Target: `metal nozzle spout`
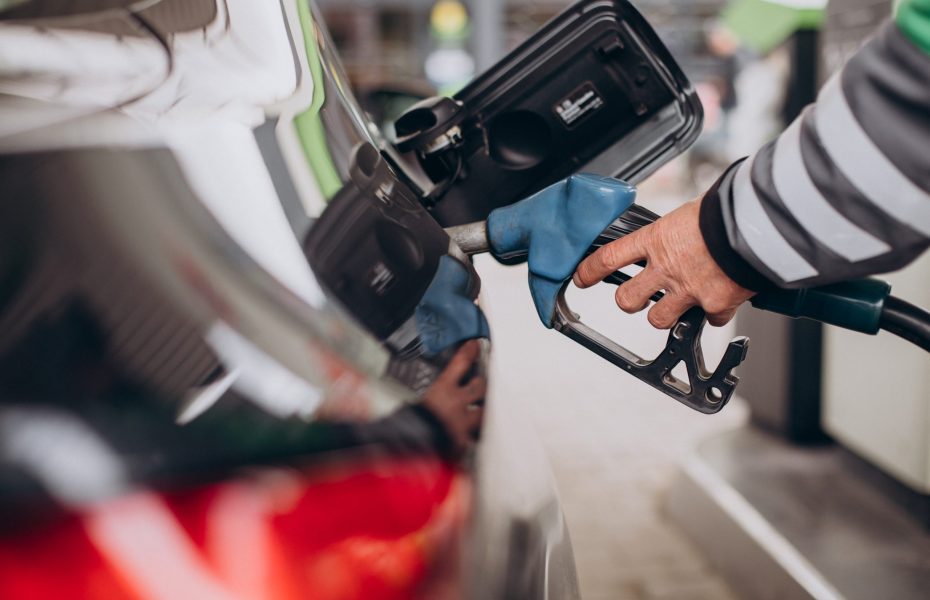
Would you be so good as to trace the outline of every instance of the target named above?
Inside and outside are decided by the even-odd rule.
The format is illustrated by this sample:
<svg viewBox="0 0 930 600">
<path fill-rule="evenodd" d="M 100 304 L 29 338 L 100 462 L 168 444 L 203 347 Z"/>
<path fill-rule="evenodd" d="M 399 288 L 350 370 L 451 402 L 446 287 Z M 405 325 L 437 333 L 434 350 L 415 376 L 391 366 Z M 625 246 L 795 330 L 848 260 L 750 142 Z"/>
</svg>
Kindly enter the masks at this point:
<svg viewBox="0 0 930 600">
<path fill-rule="evenodd" d="M 486 221 L 480 221 L 462 225 L 446 228 L 446 232 L 459 247 L 464 252 L 469 255 L 482 254 L 490 251 L 490 247 L 487 232 Z"/>
</svg>

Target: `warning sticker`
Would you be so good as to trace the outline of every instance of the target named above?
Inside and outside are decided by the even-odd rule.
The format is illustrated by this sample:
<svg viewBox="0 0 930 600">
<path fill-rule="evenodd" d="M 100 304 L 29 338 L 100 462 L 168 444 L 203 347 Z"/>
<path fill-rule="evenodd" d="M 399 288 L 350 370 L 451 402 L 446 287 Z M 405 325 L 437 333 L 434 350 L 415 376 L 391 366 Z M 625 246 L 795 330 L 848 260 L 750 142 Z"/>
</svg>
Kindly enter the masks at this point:
<svg viewBox="0 0 930 600">
<path fill-rule="evenodd" d="M 578 88 L 554 106 L 554 110 L 566 127 L 571 128 L 595 112 L 603 106 L 604 102 L 593 85 L 589 81 Z"/>
</svg>

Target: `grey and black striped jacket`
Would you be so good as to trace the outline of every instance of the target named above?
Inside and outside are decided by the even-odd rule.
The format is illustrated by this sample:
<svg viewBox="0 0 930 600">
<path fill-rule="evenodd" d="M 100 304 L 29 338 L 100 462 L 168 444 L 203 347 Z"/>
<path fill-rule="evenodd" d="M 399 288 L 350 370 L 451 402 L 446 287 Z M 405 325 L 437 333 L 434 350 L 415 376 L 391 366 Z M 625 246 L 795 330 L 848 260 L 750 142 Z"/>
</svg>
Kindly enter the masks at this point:
<svg viewBox="0 0 930 600">
<path fill-rule="evenodd" d="M 734 281 L 756 291 L 772 287 L 802 287 L 820 285 L 897 269 L 910 262 L 930 245 L 930 0 L 904 0 L 894 21 L 885 24 L 821 90 L 816 103 L 809 106 L 778 138 L 747 159 L 731 166 L 704 198 L 701 209 L 701 231 L 714 258 Z"/>
</svg>

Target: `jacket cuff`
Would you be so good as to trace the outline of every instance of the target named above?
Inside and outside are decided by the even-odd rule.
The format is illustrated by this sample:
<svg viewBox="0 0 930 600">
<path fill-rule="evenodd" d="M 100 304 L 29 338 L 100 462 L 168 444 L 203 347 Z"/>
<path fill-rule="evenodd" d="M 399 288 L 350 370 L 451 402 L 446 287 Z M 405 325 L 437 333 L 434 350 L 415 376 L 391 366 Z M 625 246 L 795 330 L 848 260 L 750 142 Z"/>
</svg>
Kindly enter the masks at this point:
<svg viewBox="0 0 930 600">
<path fill-rule="evenodd" d="M 737 167 L 744 162 L 745 158 L 732 164 L 718 179 L 705 194 L 701 202 L 699 218 L 700 230 L 705 243 L 712 257 L 724 273 L 737 284 L 749 290 L 757 292 L 776 288 L 777 286 L 749 263 L 731 246 L 721 203 L 726 201 L 733 176 Z"/>
</svg>

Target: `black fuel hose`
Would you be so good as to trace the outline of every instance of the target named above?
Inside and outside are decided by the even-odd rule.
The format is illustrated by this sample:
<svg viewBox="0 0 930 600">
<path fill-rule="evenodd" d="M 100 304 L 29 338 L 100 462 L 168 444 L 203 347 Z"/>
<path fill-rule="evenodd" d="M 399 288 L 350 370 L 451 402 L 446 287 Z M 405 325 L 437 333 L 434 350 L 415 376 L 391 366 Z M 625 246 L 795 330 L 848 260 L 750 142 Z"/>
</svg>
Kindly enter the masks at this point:
<svg viewBox="0 0 930 600">
<path fill-rule="evenodd" d="M 884 303 L 880 319 L 880 328 L 904 339 L 930 352 L 930 313 L 912 304 L 894 296 L 889 296 Z"/>
</svg>

